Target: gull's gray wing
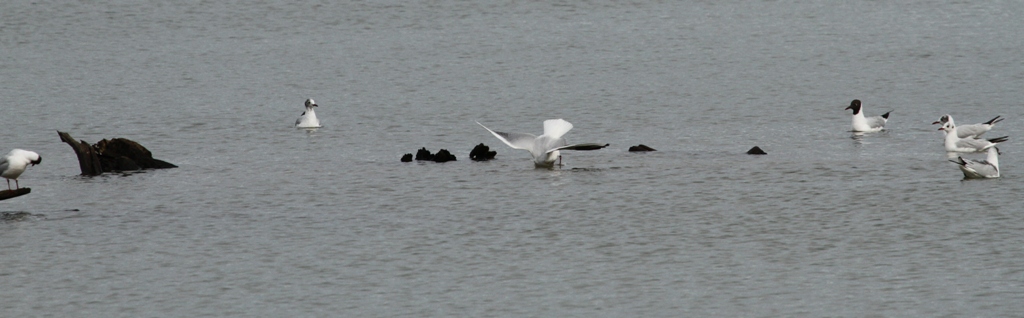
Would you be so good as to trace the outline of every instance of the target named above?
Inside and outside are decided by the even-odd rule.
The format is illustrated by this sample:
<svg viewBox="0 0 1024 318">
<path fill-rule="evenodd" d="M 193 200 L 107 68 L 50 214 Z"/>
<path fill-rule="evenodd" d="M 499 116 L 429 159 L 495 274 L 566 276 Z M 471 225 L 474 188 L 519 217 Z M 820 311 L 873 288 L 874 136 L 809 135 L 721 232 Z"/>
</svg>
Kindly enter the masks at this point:
<svg viewBox="0 0 1024 318">
<path fill-rule="evenodd" d="M 879 128 L 884 126 L 887 120 L 887 119 L 884 118 L 880 116 L 876 116 L 872 117 L 866 118 L 867 124 L 872 128 Z"/>
<path fill-rule="evenodd" d="M 958 156 L 957 160 L 950 160 L 950 161 L 958 164 L 964 173 L 965 177 L 970 178 L 988 178 L 995 177 L 999 175 L 998 167 L 994 165 L 986 160 L 978 160 L 964 159 Z"/>
<path fill-rule="evenodd" d="M 989 130 L 985 127 L 979 124 L 973 124 L 969 125 L 957 126 L 958 137 L 963 138 L 976 137 L 980 136 Z"/>
<path fill-rule="evenodd" d="M 532 151 L 537 137 L 531 134 L 523 133 L 510 133 L 494 131 L 477 122 L 478 126 L 479 125 L 488 131 L 511 148 Z"/>
<path fill-rule="evenodd" d="M 986 145 L 987 141 L 979 139 L 975 139 L 971 138 L 972 139 L 962 139 L 958 140 L 955 144 L 958 148 L 970 148 L 980 150 Z"/>
<path fill-rule="evenodd" d="M 977 161 L 973 160 L 967 160 L 966 163 L 965 168 L 971 169 L 981 175 L 986 176 L 994 176 L 998 174 L 998 168 L 997 168 L 986 160 Z"/>
</svg>

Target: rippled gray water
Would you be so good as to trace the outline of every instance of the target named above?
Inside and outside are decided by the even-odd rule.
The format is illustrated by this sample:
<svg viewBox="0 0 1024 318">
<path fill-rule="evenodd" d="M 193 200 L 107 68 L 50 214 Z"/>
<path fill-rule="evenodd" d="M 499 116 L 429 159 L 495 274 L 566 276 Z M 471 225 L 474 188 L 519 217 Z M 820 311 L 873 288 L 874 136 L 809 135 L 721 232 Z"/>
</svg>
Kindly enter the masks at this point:
<svg viewBox="0 0 1024 318">
<path fill-rule="evenodd" d="M 173 4 L 108 1 L 54 5 L 19 2 L 0 3 L 0 152 L 17 147 L 38 151 L 45 159 L 19 179 L 33 193 L 0 203 L 0 211 L 32 215 L 0 223 L 0 316 L 475 316 L 725 316 L 987 316 L 1017 316 L 1024 310 L 1024 215 L 1021 153 L 1024 5 L 1017 3 L 906 2 L 834 3 L 779 1 L 749 2 L 560 2 L 361 2 L 325 5 L 286 2 Z M 987 137 L 1011 136 L 1000 157 L 1004 178 L 969 182 L 945 156 L 934 120 L 948 112 L 962 125 L 1007 116 Z M 178 169 L 81 178 L 73 151 L 56 137 L 58 129 L 89 142 L 120 136 L 138 141 Z M 495 130 L 540 133 L 543 119 L 564 118 L 574 124 L 569 142 L 607 142 L 613 146 L 600 151 L 563 153 L 566 166 L 555 170 L 533 169 L 528 153 L 511 150 L 473 122 L 479 120 Z M 852 137 L 846 107 L 854 97 L 863 100 L 869 116 L 894 109 L 886 132 Z M 452 150 L 460 161 L 445 163 L 400 163 L 398 158 L 421 147 Z M 316 98 L 323 127 L 311 133 L 291 128 L 306 98 Z M 498 151 L 497 161 L 469 162 L 467 152 L 480 142 Z M 642 143 L 660 150 L 652 153 L 627 153 L 626 147 Z M 754 144 L 767 150 L 768 156 L 743 155 Z"/>
</svg>

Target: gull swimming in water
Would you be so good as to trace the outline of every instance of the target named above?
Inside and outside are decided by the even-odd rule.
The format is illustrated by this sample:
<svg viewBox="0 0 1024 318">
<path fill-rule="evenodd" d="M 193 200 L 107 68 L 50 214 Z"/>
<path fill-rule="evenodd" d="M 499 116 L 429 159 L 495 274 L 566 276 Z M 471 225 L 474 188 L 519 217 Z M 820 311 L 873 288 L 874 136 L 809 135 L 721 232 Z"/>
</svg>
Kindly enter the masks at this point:
<svg viewBox="0 0 1024 318">
<path fill-rule="evenodd" d="M 945 148 L 947 152 L 981 152 L 993 147 L 997 144 L 1008 140 L 1008 136 L 989 139 L 961 138 L 958 135 L 958 128 L 952 122 L 948 122 L 938 129 L 946 132 L 944 143 Z"/>
<path fill-rule="evenodd" d="M 317 128 L 321 127 L 320 123 L 315 114 L 314 107 L 319 107 L 313 99 L 307 99 L 305 102 L 305 110 L 300 117 L 296 120 L 295 125 L 298 128 Z"/>
<path fill-rule="evenodd" d="M 16 188 L 21 189 L 17 179 L 26 169 L 29 164 L 34 165 L 41 163 L 41 156 L 35 152 L 19 149 L 14 149 L 1 159 L 0 160 L 0 175 L 7 180 L 9 190 L 12 190 L 9 183 L 12 178 L 16 181 Z"/>
<path fill-rule="evenodd" d="M 978 160 L 964 159 L 961 157 L 957 157 L 957 160 L 950 160 L 950 161 L 958 164 L 961 171 L 964 173 L 965 179 L 988 178 L 996 178 L 1000 177 L 998 158 L 999 151 L 997 147 L 992 147 L 987 150 L 987 160 Z"/>
<path fill-rule="evenodd" d="M 561 137 L 574 127 L 572 124 L 562 119 L 550 119 L 543 122 L 544 129 L 544 133 L 540 136 L 524 133 L 510 133 L 494 131 L 477 122 L 477 124 L 481 126 L 507 145 L 515 149 L 520 149 L 529 151 L 533 157 L 535 166 L 539 168 L 550 168 L 554 166 L 555 162 L 560 156 L 560 150 L 594 150 L 603 148 L 608 146 L 608 144 L 587 143 L 575 144 L 569 144 Z"/>
<path fill-rule="evenodd" d="M 959 138 L 977 138 L 992 129 L 995 123 L 997 123 L 1003 120 L 1000 115 L 988 121 L 983 123 L 966 125 L 956 126 L 951 115 L 947 114 L 940 117 L 939 121 L 934 122 L 931 124 L 941 124 L 950 123 L 956 127 Z"/>
<path fill-rule="evenodd" d="M 882 130 L 884 127 L 891 111 L 879 116 L 865 117 L 863 113 L 863 108 L 860 100 L 856 99 L 851 102 L 851 104 L 845 109 L 849 110 L 853 109 L 852 126 L 853 132 L 876 132 Z"/>
</svg>

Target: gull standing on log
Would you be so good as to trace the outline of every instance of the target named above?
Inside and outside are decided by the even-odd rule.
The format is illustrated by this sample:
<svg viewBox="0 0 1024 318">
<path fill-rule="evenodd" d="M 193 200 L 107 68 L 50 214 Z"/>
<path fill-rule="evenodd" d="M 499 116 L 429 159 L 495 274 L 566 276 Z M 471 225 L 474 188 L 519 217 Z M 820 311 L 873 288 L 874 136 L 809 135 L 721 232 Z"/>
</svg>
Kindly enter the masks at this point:
<svg viewBox="0 0 1024 318">
<path fill-rule="evenodd" d="M 17 179 L 26 169 L 29 164 L 34 165 L 41 163 L 41 156 L 35 152 L 19 149 L 14 149 L 1 159 L 0 160 L 0 176 L 6 179 L 9 190 L 12 190 L 9 183 L 11 179 L 15 180 L 17 189 L 21 189 Z"/>
</svg>

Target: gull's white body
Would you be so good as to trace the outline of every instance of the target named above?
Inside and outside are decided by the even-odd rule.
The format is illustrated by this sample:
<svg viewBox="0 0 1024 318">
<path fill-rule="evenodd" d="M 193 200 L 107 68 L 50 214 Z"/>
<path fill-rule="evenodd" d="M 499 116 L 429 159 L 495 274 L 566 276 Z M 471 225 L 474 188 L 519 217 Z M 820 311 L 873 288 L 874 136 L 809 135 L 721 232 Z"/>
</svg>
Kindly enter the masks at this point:
<svg viewBox="0 0 1024 318">
<path fill-rule="evenodd" d="M 10 190 L 9 180 L 14 179 L 16 182 L 16 187 L 20 188 L 17 179 L 26 169 L 29 164 L 34 165 L 41 162 L 41 157 L 37 153 L 30 151 L 19 149 L 13 149 L 12 151 L 0 159 L 0 176 L 6 179 Z"/>
<path fill-rule="evenodd" d="M 573 128 L 572 124 L 562 119 L 551 119 L 543 121 L 544 133 L 540 136 L 524 133 L 514 133 L 496 132 L 477 122 L 476 123 L 488 131 L 511 148 L 525 150 L 529 151 L 533 157 L 535 166 L 547 168 L 553 167 L 560 154 L 559 150 L 590 150 L 602 148 L 608 144 L 603 145 L 591 143 L 568 145 L 566 141 L 562 138 L 567 132 Z"/>
<path fill-rule="evenodd" d="M 853 109 L 852 124 L 852 130 L 855 132 L 874 132 L 881 131 L 884 127 L 887 121 L 889 115 L 889 111 L 881 116 L 865 117 L 863 112 L 863 108 L 859 100 L 853 100 L 850 105 L 846 109 Z"/>
<path fill-rule="evenodd" d="M 308 98 L 305 104 L 305 110 L 301 116 L 296 120 L 295 125 L 298 128 L 317 128 L 321 127 L 320 123 L 316 116 L 314 109 L 317 105 L 314 100 Z"/>
<path fill-rule="evenodd" d="M 995 146 L 987 149 L 987 158 L 984 160 L 978 160 L 964 159 L 958 156 L 957 160 L 949 160 L 958 164 L 966 179 L 985 178 L 996 178 L 1000 177 L 998 158 L 998 150 Z"/>
<path fill-rule="evenodd" d="M 978 138 L 985 133 L 992 129 L 995 123 L 1004 120 L 998 116 L 989 121 L 982 123 L 957 126 L 956 125 L 952 116 L 947 114 L 940 117 L 939 121 L 933 122 L 933 124 L 946 124 L 947 122 L 956 127 L 959 138 Z"/>
<path fill-rule="evenodd" d="M 960 138 L 957 132 L 958 128 L 950 122 L 946 122 L 940 130 L 946 131 L 946 135 L 944 141 L 944 146 L 947 152 L 981 152 L 993 147 L 997 144 L 1006 140 L 1007 140 L 1007 137 L 1003 137 L 988 139 Z"/>
</svg>

